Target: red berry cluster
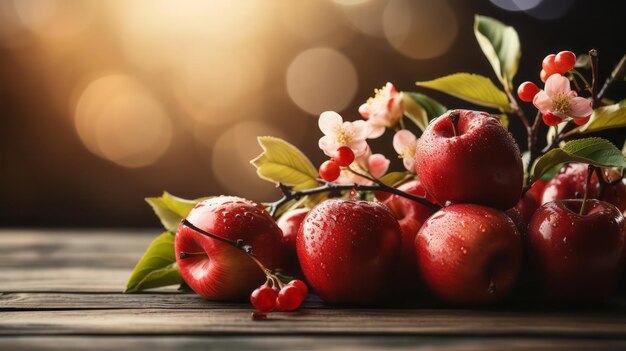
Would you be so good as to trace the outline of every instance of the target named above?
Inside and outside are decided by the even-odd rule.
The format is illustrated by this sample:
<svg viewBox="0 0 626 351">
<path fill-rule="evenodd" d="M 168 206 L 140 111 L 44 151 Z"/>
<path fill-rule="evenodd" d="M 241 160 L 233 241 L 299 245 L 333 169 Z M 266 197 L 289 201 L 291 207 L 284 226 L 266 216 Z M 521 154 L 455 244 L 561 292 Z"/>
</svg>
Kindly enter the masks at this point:
<svg viewBox="0 0 626 351">
<path fill-rule="evenodd" d="M 354 152 L 350 148 L 346 146 L 342 146 L 337 149 L 334 155 L 331 159 L 326 161 L 320 166 L 319 171 L 320 176 L 325 180 L 329 182 L 335 181 L 339 176 L 341 171 L 341 167 L 347 167 L 354 161 L 355 157 Z"/>
<path fill-rule="evenodd" d="M 574 68 L 576 61 L 576 55 L 570 51 L 562 51 L 557 54 L 551 54 L 546 56 L 542 62 L 542 69 L 540 73 L 541 81 L 545 83 L 549 76 L 556 74 L 560 74 L 562 75 Z M 540 92 L 540 88 L 532 82 L 526 81 L 519 86 L 517 92 L 519 99 L 525 102 L 532 102 L 536 94 Z M 549 112 L 547 112 L 542 115 L 542 119 L 547 126 L 556 126 L 562 122 L 562 118 Z M 586 118 L 577 118 L 573 119 L 573 122 L 578 125 L 584 125 L 589 121 L 591 116 L 587 116 Z"/>
<path fill-rule="evenodd" d="M 291 280 L 288 284 L 277 283 L 273 280 L 269 280 L 251 293 L 250 300 L 253 306 L 260 312 L 270 312 L 276 309 L 280 311 L 294 311 L 299 307 L 308 294 L 308 289 L 305 283 L 300 280 Z"/>
<path fill-rule="evenodd" d="M 567 72 L 573 68 L 576 62 L 576 56 L 573 52 L 569 51 L 562 51 L 557 54 L 552 54 L 548 55 L 543 59 L 542 64 L 542 69 L 540 73 L 541 82 L 545 82 L 550 75 L 557 73 L 563 75 Z"/>
</svg>

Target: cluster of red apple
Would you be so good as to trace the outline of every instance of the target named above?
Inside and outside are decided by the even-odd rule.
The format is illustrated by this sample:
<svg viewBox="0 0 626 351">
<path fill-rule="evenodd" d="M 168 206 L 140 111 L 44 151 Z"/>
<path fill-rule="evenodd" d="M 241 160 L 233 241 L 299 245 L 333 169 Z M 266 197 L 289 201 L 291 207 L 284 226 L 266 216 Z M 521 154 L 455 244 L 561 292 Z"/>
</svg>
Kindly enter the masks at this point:
<svg viewBox="0 0 626 351">
<path fill-rule="evenodd" d="M 347 198 L 325 200 L 311 209 L 302 208 L 286 212 L 276 222 L 262 206 L 237 197 L 222 196 L 200 202 L 187 216 L 186 221 L 217 236 L 252 248 L 252 252 L 244 252 L 234 245 L 205 236 L 184 223 L 177 230 L 175 249 L 180 272 L 186 283 L 199 294 L 210 300 L 242 299 L 253 290 L 250 301 L 260 311 L 297 309 L 308 292 L 306 285 L 298 279 L 284 285 L 278 280 L 266 278 L 271 269 L 281 268 L 296 276 L 303 277 L 320 298 L 333 304 L 369 304 L 391 296 L 415 297 L 423 287 L 437 298 L 448 303 L 470 305 L 490 303 L 506 297 L 519 281 L 533 281 L 535 289 L 550 298 L 577 300 L 596 300 L 611 296 L 620 280 L 625 250 L 626 223 L 622 212 L 626 210 L 626 184 L 622 181 L 606 186 L 613 175 L 598 171 L 589 172 L 587 165 L 568 164 L 550 182 L 537 181 L 525 193 L 523 187 L 524 172 L 519 148 L 499 119 L 484 112 L 458 110 L 448 112 L 432 121 L 417 141 L 415 156 L 415 170 L 419 178 L 398 186 L 399 190 L 422 197 L 443 207 L 438 211 L 397 194 L 375 193 L 375 201 L 359 201 Z M 355 155 L 339 151 L 330 161 L 346 168 Z M 329 182 L 336 172 L 326 176 L 323 166 L 319 174 Z"/>
</svg>

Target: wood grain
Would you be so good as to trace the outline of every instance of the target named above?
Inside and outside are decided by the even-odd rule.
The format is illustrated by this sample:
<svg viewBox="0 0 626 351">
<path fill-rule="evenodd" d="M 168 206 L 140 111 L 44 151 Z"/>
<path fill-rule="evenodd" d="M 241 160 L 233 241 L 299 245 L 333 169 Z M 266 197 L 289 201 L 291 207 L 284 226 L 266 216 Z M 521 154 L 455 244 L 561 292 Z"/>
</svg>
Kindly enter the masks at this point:
<svg viewBox="0 0 626 351">
<path fill-rule="evenodd" d="M 401 335 L 430 336 L 434 335 L 467 336 L 516 336 L 626 339 L 626 316 L 621 315 L 615 316 L 592 313 L 583 314 L 561 313 L 535 313 L 465 310 L 452 310 L 326 309 L 303 309 L 295 313 L 273 313 L 267 321 L 251 321 L 249 309 L 151 309 L 28 311 L 3 312 L 0 321 L 0 335 L 73 335 L 77 334 L 100 335 L 211 335 L 239 334 L 244 335 L 308 335 L 312 334 L 335 335 Z"/>
<path fill-rule="evenodd" d="M 259 336 L 243 337 L 239 336 L 150 337 L 145 336 L 123 337 L 78 336 L 46 337 L 31 337 L 16 337 L 0 338 L 0 345 L 2 349 L 19 351 L 42 350 L 56 351 L 89 350 L 94 351 L 117 350 L 142 350 L 159 351 L 179 349 L 189 351 L 234 350 L 240 351 L 249 350 L 269 351 L 286 350 L 316 351 L 353 350 L 393 350 L 397 351 L 416 350 L 436 350 L 457 351 L 480 350 L 486 351 L 563 350 L 597 350 L 600 345 L 598 340 L 561 340 L 537 338 L 495 338 L 413 337 L 404 336 L 392 337 L 359 336 L 355 337 L 313 336 L 296 336 L 268 337 Z M 616 340 L 603 340 L 601 345 L 604 349 L 615 350 L 626 349 L 626 341 Z"/>
<path fill-rule="evenodd" d="M 254 322 L 250 319 L 251 307 L 246 303 L 222 303 L 205 301 L 193 294 L 181 294 L 173 287 L 132 295 L 121 294 L 130 273 L 145 249 L 160 230 L 140 231 L 0 231 L 0 350 L 46 349 L 53 350 L 90 349 L 97 350 L 125 349 L 156 350 L 182 347 L 186 350 L 237 349 L 274 350 L 278 348 L 309 350 L 394 349 L 502 350 L 555 349 L 626 349 L 626 305 L 622 300 L 600 306 L 581 308 L 543 306 L 535 302 L 514 302 L 482 310 L 470 309 L 433 308 L 433 304 L 408 308 L 342 308 L 327 306 L 314 297 L 307 300 L 297 313 L 272 313 L 267 321 Z"/>
</svg>

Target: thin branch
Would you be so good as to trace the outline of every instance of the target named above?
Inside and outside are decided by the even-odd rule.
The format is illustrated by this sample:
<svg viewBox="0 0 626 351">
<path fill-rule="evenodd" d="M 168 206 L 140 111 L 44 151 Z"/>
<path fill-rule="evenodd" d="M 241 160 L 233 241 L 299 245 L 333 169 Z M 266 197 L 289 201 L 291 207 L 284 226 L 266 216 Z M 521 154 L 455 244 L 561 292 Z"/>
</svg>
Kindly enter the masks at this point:
<svg viewBox="0 0 626 351">
<path fill-rule="evenodd" d="M 598 93 L 598 53 L 596 49 L 592 49 L 588 52 L 591 60 L 592 76 L 592 108 L 597 108 L 599 104 Z"/>
<path fill-rule="evenodd" d="M 610 76 L 608 77 L 600 90 L 597 95 L 597 100 L 601 100 L 614 82 L 622 79 L 626 73 L 626 53 L 618 63 L 613 70 Z"/>
<path fill-rule="evenodd" d="M 270 205 L 270 215 L 274 216 L 279 208 L 288 202 L 294 199 L 299 199 L 305 196 L 328 192 L 335 192 L 348 191 L 354 189 L 358 191 L 378 191 L 385 192 L 397 195 L 419 203 L 434 211 L 438 211 L 441 207 L 432 203 L 424 197 L 419 196 L 388 186 L 382 182 L 374 185 L 348 184 L 337 184 L 328 182 L 319 187 L 296 191 L 290 189 L 282 193 L 285 195 Z M 284 185 L 281 190 L 285 188 Z"/>
</svg>

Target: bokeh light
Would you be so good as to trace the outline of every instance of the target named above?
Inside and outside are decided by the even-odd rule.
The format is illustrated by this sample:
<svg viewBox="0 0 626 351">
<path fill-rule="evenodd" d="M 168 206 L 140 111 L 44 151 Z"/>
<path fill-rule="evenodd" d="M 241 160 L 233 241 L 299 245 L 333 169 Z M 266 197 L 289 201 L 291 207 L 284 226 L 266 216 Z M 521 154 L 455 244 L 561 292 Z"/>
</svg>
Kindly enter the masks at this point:
<svg viewBox="0 0 626 351">
<path fill-rule="evenodd" d="M 248 162 L 262 152 L 257 142 L 257 136 L 270 135 L 285 138 L 284 134 L 274 127 L 261 121 L 247 121 L 238 123 L 223 132 L 215 143 L 211 157 L 211 162 L 213 174 L 223 188 L 227 190 L 229 194 L 250 198 L 258 201 L 264 199 L 270 198 L 277 192 L 272 184 L 257 177 L 255 168 Z"/>
<path fill-rule="evenodd" d="M 93 80 L 83 91 L 76 105 L 74 117 L 75 127 L 80 139 L 89 150 L 95 154 L 122 166 L 132 168 L 146 166 L 154 162 L 165 153 L 170 144 L 172 136 L 172 124 L 162 105 L 134 78 L 124 75 L 108 75 Z"/>
<path fill-rule="evenodd" d="M 358 78 L 356 69 L 350 60 L 343 54 L 333 49 L 321 47 L 307 50 L 299 54 L 290 64 L 287 73 L 287 87 L 289 96 L 296 105 L 310 114 L 317 115 L 326 110 L 340 111 L 346 108 L 354 97 L 358 86 Z"/>
<path fill-rule="evenodd" d="M 354 33 L 346 22 L 339 9 L 328 1 L 284 1 L 277 9 L 282 23 L 286 30 L 300 40 L 315 45 L 323 44 L 327 46 L 331 46 L 338 47 L 344 45 L 353 39 Z"/>
<path fill-rule="evenodd" d="M 383 16 L 383 26 L 385 35 L 390 44 L 403 55 L 416 59 L 430 59 L 440 56 L 449 50 L 458 35 L 458 20 L 453 10 L 446 0 L 435 1 L 423 0 L 391 0 L 386 7 Z"/>
<path fill-rule="evenodd" d="M 175 70 L 174 91 L 177 99 L 186 112 L 196 121 L 203 124 L 216 125 L 232 122 L 242 115 L 233 110 L 231 106 L 245 104 L 255 99 L 255 93 L 262 89 L 266 75 L 265 60 L 262 49 L 248 51 L 247 54 L 241 54 L 240 50 L 228 49 L 216 51 L 206 47 L 199 47 L 181 59 L 181 65 Z"/>
<path fill-rule="evenodd" d="M 259 32 L 265 18 L 264 14 L 267 9 L 261 0 L 235 1 L 223 0 L 188 0 L 182 4 L 176 0 L 153 1 L 149 0 L 136 0 L 132 1 L 118 1 L 117 13 L 120 20 L 124 51 L 129 60 L 139 67 L 149 70 L 176 67 L 185 54 L 199 46 L 208 47 L 215 51 L 237 45 Z"/>
<path fill-rule="evenodd" d="M 51 38 L 66 38 L 80 34 L 88 25 L 93 18 L 95 13 L 96 5 L 95 0 L 14 0 L 13 2 L 16 14 L 25 27 L 40 36 Z"/>
<path fill-rule="evenodd" d="M 525 11 L 534 8 L 544 0 L 490 0 L 491 3 L 499 7 L 508 11 Z"/>
<path fill-rule="evenodd" d="M 353 27 L 364 34 L 376 37 L 384 37 L 383 26 L 383 16 L 384 10 L 389 0 L 370 1 L 354 0 L 334 0 L 338 3 L 346 18 Z"/>
</svg>

